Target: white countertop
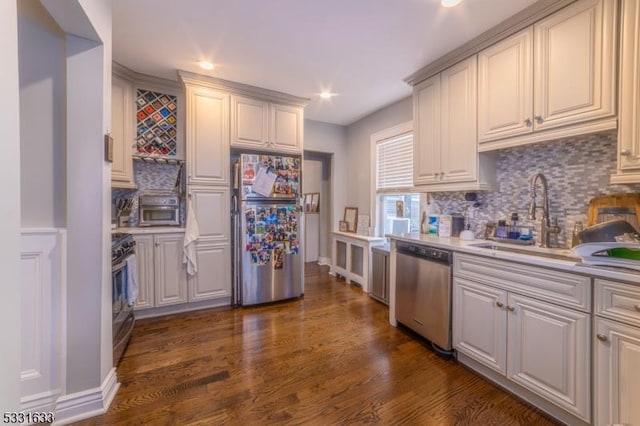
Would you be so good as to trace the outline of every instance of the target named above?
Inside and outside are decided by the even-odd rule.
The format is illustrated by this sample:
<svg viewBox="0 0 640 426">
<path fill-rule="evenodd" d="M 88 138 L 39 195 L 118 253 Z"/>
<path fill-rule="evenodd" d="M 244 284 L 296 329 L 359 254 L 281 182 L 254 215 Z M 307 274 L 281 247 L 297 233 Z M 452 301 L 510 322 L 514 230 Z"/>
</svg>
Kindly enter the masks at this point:
<svg viewBox="0 0 640 426">
<path fill-rule="evenodd" d="M 153 226 L 151 227 L 123 227 L 117 228 L 112 230 L 112 232 L 118 232 L 134 234 L 150 234 L 173 233 L 184 233 L 186 229 L 182 227 L 170 226 Z"/>
<path fill-rule="evenodd" d="M 339 236 L 360 240 L 368 242 L 377 242 L 386 241 L 386 237 L 375 237 L 360 235 L 353 232 L 352 232 L 333 231 L 333 234 Z"/>
<path fill-rule="evenodd" d="M 548 249 L 535 246 L 529 246 L 513 245 L 478 239 L 470 241 L 463 241 L 456 237 L 446 238 L 441 238 L 433 235 L 416 233 L 408 233 L 404 234 L 386 234 L 391 240 L 422 244 L 454 251 L 522 263 L 556 269 L 595 277 L 613 279 L 627 282 L 640 286 L 640 272 L 617 268 L 587 265 L 580 263 L 580 258 L 568 259 L 560 259 L 544 257 L 534 254 L 516 253 L 477 247 L 483 244 L 511 247 L 516 249 L 562 256 L 571 256 L 571 249 Z"/>
</svg>

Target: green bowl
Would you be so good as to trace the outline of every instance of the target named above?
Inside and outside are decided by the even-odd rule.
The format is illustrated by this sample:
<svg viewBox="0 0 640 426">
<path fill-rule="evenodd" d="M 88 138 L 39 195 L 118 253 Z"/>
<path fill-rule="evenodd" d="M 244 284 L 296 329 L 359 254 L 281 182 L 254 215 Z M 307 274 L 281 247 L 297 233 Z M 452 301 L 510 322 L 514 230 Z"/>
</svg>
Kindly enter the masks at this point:
<svg viewBox="0 0 640 426">
<path fill-rule="evenodd" d="M 621 247 L 619 248 L 615 248 L 607 250 L 607 254 L 612 257 L 631 259 L 636 260 L 640 260 L 640 250 L 631 249 L 629 248 Z"/>
</svg>

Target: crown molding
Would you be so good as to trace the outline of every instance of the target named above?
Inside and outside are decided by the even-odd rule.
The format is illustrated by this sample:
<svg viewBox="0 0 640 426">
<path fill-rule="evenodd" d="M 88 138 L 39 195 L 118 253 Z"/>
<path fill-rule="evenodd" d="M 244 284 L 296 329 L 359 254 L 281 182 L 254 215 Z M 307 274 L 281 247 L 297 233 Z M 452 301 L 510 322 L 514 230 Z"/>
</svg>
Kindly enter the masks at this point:
<svg viewBox="0 0 640 426">
<path fill-rule="evenodd" d="M 182 70 L 177 70 L 178 78 L 186 85 L 193 85 L 209 87 L 209 88 L 231 92 L 235 94 L 247 96 L 255 98 L 260 98 L 269 101 L 276 101 L 300 106 L 304 107 L 311 99 L 296 96 L 285 93 L 218 78 L 203 75 Z"/>
<path fill-rule="evenodd" d="M 577 1 L 578 0 L 540 0 L 533 4 L 473 39 L 425 66 L 404 79 L 407 84 L 413 86 L 433 76 L 455 64 L 512 35 L 522 30 L 565 7 Z"/>
</svg>

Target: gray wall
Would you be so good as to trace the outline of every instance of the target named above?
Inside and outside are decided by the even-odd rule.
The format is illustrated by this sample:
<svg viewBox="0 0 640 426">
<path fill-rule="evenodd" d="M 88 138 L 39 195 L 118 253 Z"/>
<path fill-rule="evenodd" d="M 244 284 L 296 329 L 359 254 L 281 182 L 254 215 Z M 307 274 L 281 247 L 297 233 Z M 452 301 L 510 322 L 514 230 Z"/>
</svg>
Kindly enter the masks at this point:
<svg viewBox="0 0 640 426">
<path fill-rule="evenodd" d="M 103 137 L 110 127 L 111 57 L 111 3 L 103 0 L 41 0 L 48 12 L 65 33 L 65 83 L 62 87 L 66 101 L 62 121 L 65 125 L 66 159 L 66 227 L 67 233 L 66 328 L 66 393 L 71 394 L 99 387 L 112 369 L 111 311 L 110 236 L 110 165 L 104 159 Z"/>
<path fill-rule="evenodd" d="M 371 205 L 371 135 L 382 130 L 413 120 L 413 109 L 412 98 L 408 97 L 376 112 L 348 126 L 347 131 L 347 153 L 349 174 L 346 182 L 349 206 L 358 208 L 358 214 L 367 214 L 372 218 Z M 342 210 L 346 205 L 338 206 Z"/>
<path fill-rule="evenodd" d="M 0 50 L 3 56 L 3 64 L 0 70 L 0 127 L 3 133 L 2 145 L 5 162 L 0 169 L 0 182 L 4 182 L 1 191 L 3 201 L 0 205 L 0 233 L 2 240 L 0 247 L 0 265 L 2 265 L 2 297 L 0 297 L 0 320 L 3 324 L 2 335 L 2 361 L 0 367 L 0 412 L 16 412 L 20 411 L 21 327 L 20 220 L 20 152 L 18 42 L 16 1 L 0 1 L 0 26 L 2 33 L 0 40 Z"/>
<path fill-rule="evenodd" d="M 18 2 L 18 33 L 19 51 L 21 159 L 21 207 L 23 227 L 65 227 L 65 146 L 64 142 L 65 100 L 65 35 L 38 0 L 22 0 Z"/>
<path fill-rule="evenodd" d="M 322 222 L 320 230 L 320 257 L 326 257 L 331 258 L 330 233 L 338 228 L 338 223 L 343 217 L 344 208 L 348 196 L 346 183 L 351 177 L 349 171 L 350 167 L 347 156 L 347 149 L 346 128 L 343 126 L 319 122 L 311 120 L 305 120 L 305 138 L 304 142 L 305 152 L 305 158 L 312 154 L 317 159 L 318 154 L 323 155 L 327 162 L 330 162 L 329 175 L 327 179 L 329 187 L 327 191 L 330 195 L 321 200 L 321 206 L 328 214 Z"/>
</svg>

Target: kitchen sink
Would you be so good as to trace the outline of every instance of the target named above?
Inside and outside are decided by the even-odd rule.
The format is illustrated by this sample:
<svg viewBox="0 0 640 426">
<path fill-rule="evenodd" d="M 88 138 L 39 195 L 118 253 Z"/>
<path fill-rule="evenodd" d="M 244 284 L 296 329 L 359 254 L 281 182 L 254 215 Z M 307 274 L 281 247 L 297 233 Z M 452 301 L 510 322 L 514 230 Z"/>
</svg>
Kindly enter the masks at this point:
<svg viewBox="0 0 640 426">
<path fill-rule="evenodd" d="M 494 244 L 496 243 L 483 243 L 479 244 L 472 244 L 471 247 L 501 252 L 505 252 L 539 257 L 576 262 L 580 261 L 579 258 L 572 254 L 571 250 L 565 249 L 549 249 L 533 247 L 528 248 L 516 247 Z"/>
</svg>

